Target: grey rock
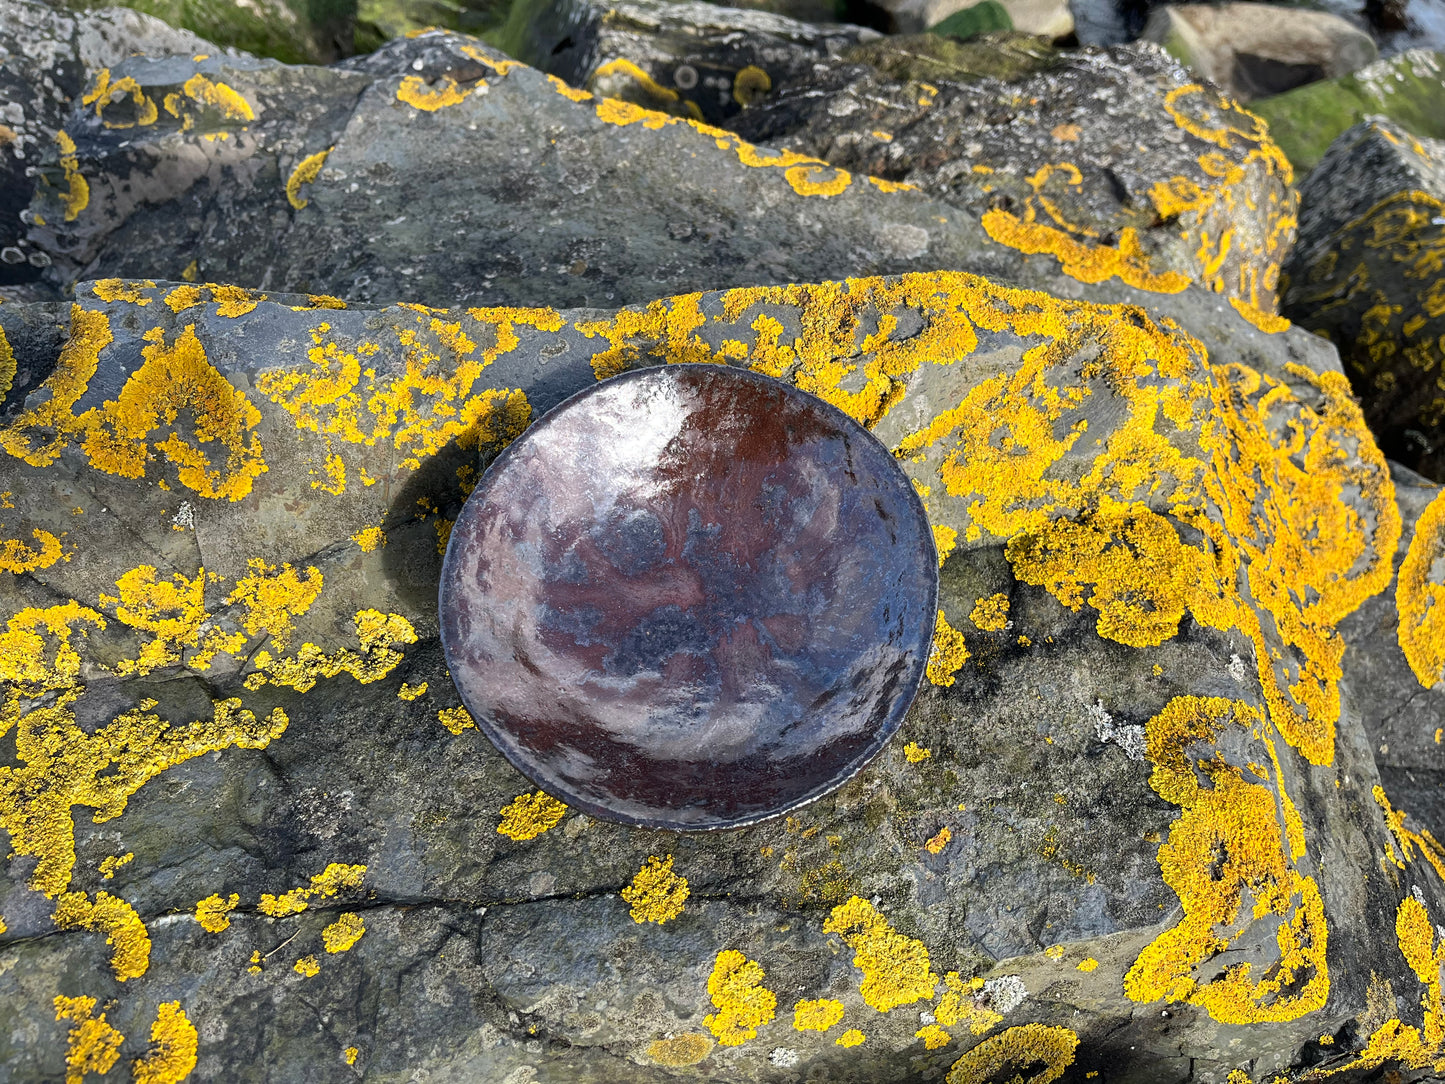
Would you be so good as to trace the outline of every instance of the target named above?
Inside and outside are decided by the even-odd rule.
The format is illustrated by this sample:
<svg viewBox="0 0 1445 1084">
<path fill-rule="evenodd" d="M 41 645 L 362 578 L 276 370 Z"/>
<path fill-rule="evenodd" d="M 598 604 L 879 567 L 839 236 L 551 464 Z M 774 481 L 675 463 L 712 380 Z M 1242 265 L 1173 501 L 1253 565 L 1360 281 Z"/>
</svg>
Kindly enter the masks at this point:
<svg viewBox="0 0 1445 1084">
<path fill-rule="evenodd" d="M 1441 272 L 1445 265 L 1445 141 L 1416 138 L 1385 118 L 1370 118 L 1340 136 L 1301 186 L 1300 236 L 1286 263 L 1285 313 L 1305 327 L 1328 336 L 1338 346 L 1373 429 L 1387 454 L 1410 468 L 1437 479 L 1445 477 L 1445 393 L 1438 381 L 1445 364 L 1445 308 L 1441 304 Z"/>
</svg>

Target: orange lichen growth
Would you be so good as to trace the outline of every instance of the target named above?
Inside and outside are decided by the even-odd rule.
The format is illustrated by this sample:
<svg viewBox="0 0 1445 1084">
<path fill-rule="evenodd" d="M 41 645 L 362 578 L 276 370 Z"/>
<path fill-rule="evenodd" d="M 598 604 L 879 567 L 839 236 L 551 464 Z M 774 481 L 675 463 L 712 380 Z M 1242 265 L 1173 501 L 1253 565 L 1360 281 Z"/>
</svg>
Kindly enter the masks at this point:
<svg viewBox="0 0 1445 1084">
<path fill-rule="evenodd" d="M 950 827 L 944 826 L 924 844 L 924 849 L 930 853 L 936 855 L 942 852 L 951 840 L 952 834 Z"/>
<path fill-rule="evenodd" d="M 562 96 L 574 102 L 588 102 L 594 100 L 592 94 L 585 90 L 573 87 L 555 75 L 547 74 L 546 79 L 552 89 Z"/>
<path fill-rule="evenodd" d="M 630 905 L 630 915 L 635 923 L 653 922 L 660 925 L 680 915 L 690 892 L 687 879 L 673 872 L 673 855 L 667 855 L 664 859 L 654 855 L 649 857 L 629 885 L 621 890 L 621 899 Z"/>
<path fill-rule="evenodd" d="M 158 109 L 153 100 L 146 96 L 137 80 L 129 76 L 112 81 L 109 68 L 102 68 L 97 74 L 95 86 L 82 96 L 82 104 L 94 106 L 96 116 L 107 130 L 120 130 L 153 124 L 158 118 Z M 120 101 L 128 94 L 131 98 L 134 109 L 134 119 L 120 121 L 108 120 L 104 117 L 104 111 L 107 106 Z"/>
<path fill-rule="evenodd" d="M 328 156 L 335 147 L 332 146 L 301 159 L 293 169 L 286 182 L 285 191 L 289 203 L 296 210 L 304 209 L 309 203 L 309 199 L 300 196 L 301 185 L 312 184 L 317 178 Z"/>
<path fill-rule="evenodd" d="M 229 928 L 231 920 L 228 914 L 239 905 L 240 899 L 239 894 L 231 893 L 227 899 L 216 893 L 197 902 L 195 909 L 195 919 L 205 931 L 212 933 L 219 933 Z"/>
<path fill-rule="evenodd" d="M 942 524 L 932 526 L 932 531 L 938 556 L 939 565 L 940 569 L 956 547 L 958 533 L 956 529 Z"/>
<path fill-rule="evenodd" d="M 496 831 L 515 841 L 530 840 L 554 827 L 566 813 L 568 807 L 563 803 L 540 791 L 520 795 L 500 810 L 501 820 Z"/>
<path fill-rule="evenodd" d="M 320 967 L 317 957 L 312 953 L 296 960 L 293 966 L 294 971 L 306 978 L 313 977 L 319 973 Z"/>
<path fill-rule="evenodd" d="M 343 890 L 353 890 L 360 887 L 367 867 L 363 865 L 351 865 L 331 862 L 321 873 L 311 877 L 308 885 L 293 889 L 278 897 L 268 893 L 262 895 L 257 908 L 260 912 L 271 917 L 284 917 L 305 911 L 312 899 L 324 899 L 333 897 Z"/>
<path fill-rule="evenodd" d="M 860 1045 L 865 1041 L 866 1037 L 863 1032 L 857 1029 L 849 1029 L 844 1032 L 835 1040 L 835 1044 L 847 1048 L 854 1047 Z"/>
<path fill-rule="evenodd" d="M 417 636 L 409 621 L 397 614 L 384 614 L 372 608 L 355 613 L 354 625 L 361 649 L 360 654 L 346 647 L 328 654 L 311 642 L 304 643 L 295 656 L 276 658 L 267 650 L 258 651 L 253 659 L 256 670 L 244 683 L 248 689 L 257 689 L 266 684 L 288 687 L 306 693 L 320 680 L 348 673 L 361 684 L 368 684 L 385 678 L 404 658 L 399 646 L 417 642 Z"/>
<path fill-rule="evenodd" d="M 355 1065 L 360 1052 L 358 1047 L 350 1046 L 343 1049 L 343 1060 L 348 1066 Z"/>
<path fill-rule="evenodd" d="M 118 868 L 131 862 L 134 858 L 133 852 L 129 852 L 123 855 L 116 855 L 108 856 L 101 861 L 98 868 L 102 875 L 102 879 L 109 880 L 113 878 L 115 872 Z"/>
<path fill-rule="evenodd" d="M 1039 1066 L 1027 1079 L 1027 1084 L 1048 1084 L 1059 1079 L 1072 1062 L 1079 1042 L 1077 1034 L 1068 1028 L 1038 1024 L 1027 1024 L 1010 1028 L 980 1043 L 954 1063 L 946 1077 L 945 1084 L 983 1084 L 987 1081 L 1003 1080 L 1006 1068 L 1013 1066 L 1022 1071 Z M 1020 1071 L 1012 1079 L 1022 1084 L 1024 1078 Z"/>
<path fill-rule="evenodd" d="M 18 371 L 18 364 L 10 344 L 5 334 L 3 327 L 0 327 L 0 398 L 10 391 Z"/>
<path fill-rule="evenodd" d="M 226 83 L 212 80 L 197 72 L 186 81 L 179 92 L 168 93 L 163 100 L 164 109 L 173 117 L 182 121 L 181 132 L 188 132 L 196 126 L 198 118 L 184 99 L 200 107 L 200 117 L 213 116 L 223 123 L 248 122 L 256 119 L 254 109 L 246 98 Z M 224 138 L 226 133 L 213 131 L 208 134 L 210 138 Z"/>
<path fill-rule="evenodd" d="M 467 729 L 475 729 L 475 723 L 470 714 L 464 707 L 458 706 L 438 710 L 437 717 L 444 727 L 453 734 L 459 736 Z"/>
<path fill-rule="evenodd" d="M 396 100 L 421 111 L 432 112 L 461 103 L 477 88 L 487 89 L 486 81 L 479 79 L 465 88 L 449 76 L 443 76 L 430 87 L 422 77 L 413 75 L 401 80 L 396 92 Z"/>
<path fill-rule="evenodd" d="M 646 1049 L 647 1055 L 656 1063 L 671 1067 L 680 1067 L 697 1064 L 704 1060 L 711 1051 L 714 1042 L 708 1037 L 698 1033 L 685 1033 L 680 1035 L 653 1041 Z"/>
<path fill-rule="evenodd" d="M 124 1039 L 123 1035 L 107 1023 L 105 1013 L 94 1016 L 97 999 L 86 996 L 69 997 L 58 995 L 53 1000 L 57 1021 L 68 1020 L 72 1022 L 68 1038 L 65 1084 L 82 1084 L 86 1074 L 106 1075 L 119 1057 L 119 1048 Z"/>
<path fill-rule="evenodd" d="M 1247 779 L 1243 770 L 1214 749 L 1228 727 L 1258 736 L 1277 764 L 1266 721 L 1247 703 L 1220 698 L 1177 697 L 1146 725 L 1146 754 L 1152 765 L 1150 788 L 1182 809 L 1158 855 L 1163 879 L 1179 896 L 1184 918 L 1144 948 L 1124 979 L 1124 993 L 1134 1001 L 1185 1001 L 1202 1007 L 1217 1021 L 1234 1024 L 1292 1020 L 1324 1006 L 1329 990 L 1326 950 L 1328 934 L 1320 891 L 1313 878 L 1300 874 L 1290 860 L 1303 854 L 1303 841 L 1291 839 L 1290 806 L 1277 770 L 1273 787 Z M 1194 975 L 1216 971 L 1209 961 L 1229 949 L 1253 921 L 1276 920 L 1277 959 L 1256 976 L 1249 961 L 1229 965 L 1221 976 L 1202 983 Z M 1210 750 L 1205 756 L 1190 752 L 1192 746 Z M 1253 909 L 1242 915 L 1247 893 Z"/>
<path fill-rule="evenodd" d="M 1386 825 L 1399 845 L 1403 861 L 1414 861 L 1414 852 L 1417 847 L 1422 857 L 1426 860 L 1440 877 L 1445 881 L 1445 848 L 1427 828 L 1416 832 L 1406 827 L 1404 822 L 1408 814 L 1404 809 L 1397 810 L 1392 807 L 1382 787 L 1377 784 L 1372 787 L 1372 794 L 1383 813 Z"/>
<path fill-rule="evenodd" d="M 295 618 L 306 613 L 319 595 L 323 585 L 323 576 L 317 568 L 308 565 L 303 575 L 286 563 L 278 569 L 258 557 L 247 561 L 250 574 L 240 577 L 226 601 L 230 606 L 241 605 L 245 609 L 239 621 L 251 636 L 269 634 L 271 646 L 283 651 L 289 644 Z"/>
<path fill-rule="evenodd" d="M 795 1003 L 793 1025 L 796 1030 L 825 1032 L 842 1020 L 845 1010 L 844 1006 L 840 1001 L 824 998 L 810 1000 L 802 999 Z"/>
<path fill-rule="evenodd" d="M 178 1000 L 158 1005 L 157 1018 L 150 1030 L 151 1050 L 143 1057 L 132 1063 L 134 1084 L 180 1084 L 194 1069 L 197 1063 L 198 1045 L 198 1032 L 181 1008 Z"/>
<path fill-rule="evenodd" d="M 118 595 L 99 594 L 100 605 L 114 608 L 116 619 L 152 637 L 141 649 L 137 658 L 120 660 L 115 671 L 122 676 L 150 674 L 154 670 L 178 663 L 185 649 L 200 650 L 199 669 L 207 668 L 215 654 L 223 650 L 233 652 L 238 651 L 245 638 L 210 629 L 203 648 L 201 642 L 201 626 L 208 616 L 204 603 L 205 572 L 202 568 L 192 580 L 181 573 L 174 573 L 169 581 L 158 579 L 154 566 L 144 565 L 124 573 L 116 582 Z"/>
<path fill-rule="evenodd" d="M 774 1019 L 777 995 L 762 985 L 765 974 L 761 965 L 735 950 L 723 950 L 718 953 L 706 987 L 716 1011 L 705 1016 L 704 1024 L 722 1046 L 735 1046 L 755 1037 L 759 1028 Z"/>
<path fill-rule="evenodd" d="M 805 164 L 789 167 L 784 171 L 784 175 L 790 186 L 797 194 L 804 196 L 831 196 L 840 194 L 848 188 L 852 180 L 851 174 L 844 169 L 823 165 Z"/>
<path fill-rule="evenodd" d="M 61 560 L 64 554 L 60 540 L 50 532 L 35 528 L 30 533 L 35 542 L 33 546 L 16 539 L 0 540 L 0 571 L 18 574 L 48 568 Z"/>
<path fill-rule="evenodd" d="M 1229 301 L 1231 305 L 1244 319 L 1263 332 L 1270 334 L 1282 333 L 1292 326 L 1291 321 L 1284 317 L 1263 311 L 1251 304 L 1236 297 L 1230 297 Z"/>
<path fill-rule="evenodd" d="M 142 976 L 148 968 L 151 944 L 146 927 L 132 906 L 122 899 L 102 891 L 97 893 L 93 903 L 85 892 L 69 892 L 59 896 L 53 916 L 56 926 L 61 929 L 81 928 L 105 933 L 107 942 L 111 947 L 111 966 L 117 981 L 122 982 Z"/>
<path fill-rule="evenodd" d="M 398 692 L 398 698 L 407 701 L 413 701 L 419 698 L 427 692 L 429 683 L 424 681 L 418 685 L 414 686 L 406 682 L 403 683 Z"/>
<path fill-rule="evenodd" d="M 79 170 L 77 148 L 72 138 L 64 130 L 58 130 L 56 136 L 56 142 L 60 152 L 59 160 L 62 167 L 67 188 L 59 197 L 60 201 L 64 208 L 64 221 L 73 222 L 88 205 L 90 195 L 89 184 Z"/>
<path fill-rule="evenodd" d="M 974 1035 L 983 1035 L 1003 1020 L 1003 1015 L 980 1002 L 978 996 L 984 987 L 984 979 L 976 977 L 965 982 L 957 972 L 948 972 L 944 977 L 944 991 L 934 1012 L 935 1019 L 946 1028 L 962 1024 L 968 1026 Z"/>
<path fill-rule="evenodd" d="M 981 631 L 1003 631 L 1009 623 L 1010 600 L 1006 593 L 999 593 L 985 598 L 979 598 L 969 616 L 970 621 Z"/>
<path fill-rule="evenodd" d="M 947 620 L 941 608 L 937 613 L 936 626 L 929 659 L 926 665 L 926 676 L 932 684 L 942 687 L 953 686 L 956 675 L 970 656 L 962 633 L 953 628 Z"/>
<path fill-rule="evenodd" d="M 943 1028 L 935 1024 L 928 1024 L 916 1032 L 914 1037 L 924 1040 L 925 1049 L 932 1050 L 942 1048 L 952 1041 L 952 1036 Z"/>
<path fill-rule="evenodd" d="M 355 945 L 365 933 L 365 924 L 357 913 L 345 912 L 323 929 L 323 941 L 326 951 L 333 954 L 347 951 Z"/>
<path fill-rule="evenodd" d="M 1445 504 L 1445 491 L 1435 497 L 1420 516 L 1405 557 L 1400 564 L 1395 598 L 1399 616 L 1398 641 L 1409 665 L 1422 686 L 1429 688 L 1445 678 L 1445 570 Z"/>
<path fill-rule="evenodd" d="M 124 280 L 117 278 L 109 278 L 96 281 L 92 287 L 92 293 L 99 299 L 109 302 L 121 301 L 144 307 L 154 299 L 148 292 L 156 286 L 153 280 Z"/>
<path fill-rule="evenodd" d="M 385 546 L 387 538 L 384 530 L 379 526 L 368 526 L 351 535 L 351 540 L 356 543 L 363 552 L 371 552 Z"/>
<path fill-rule="evenodd" d="M 1098 961 L 1089 956 L 1076 965 L 1076 969 L 1081 972 L 1091 972 L 1097 969 L 1099 965 Z"/>
<path fill-rule="evenodd" d="M 903 750 L 905 758 L 909 763 L 918 764 L 931 757 L 931 750 L 911 741 L 906 743 Z"/>
<path fill-rule="evenodd" d="M 865 1003 L 881 1012 L 888 1012 L 897 1007 L 933 997 L 938 978 L 931 970 L 927 948 L 920 941 L 898 934 L 869 901 L 854 896 L 833 909 L 823 928 L 824 933 L 837 933 L 854 952 L 853 964 L 863 972 L 860 991 Z"/>
</svg>

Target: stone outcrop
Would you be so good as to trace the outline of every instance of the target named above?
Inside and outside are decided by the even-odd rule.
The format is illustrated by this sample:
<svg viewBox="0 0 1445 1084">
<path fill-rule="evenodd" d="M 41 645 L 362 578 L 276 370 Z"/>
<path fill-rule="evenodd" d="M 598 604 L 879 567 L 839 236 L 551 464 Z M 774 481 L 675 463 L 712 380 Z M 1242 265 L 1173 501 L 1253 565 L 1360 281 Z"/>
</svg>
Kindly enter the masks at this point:
<svg viewBox="0 0 1445 1084">
<path fill-rule="evenodd" d="M 916 33 L 943 23 L 952 16 L 973 6 L 970 0 L 875 0 L 874 6 L 883 13 L 892 32 L 905 34 Z M 1059 0 L 1000 0 L 1011 21 L 1014 30 L 1053 39 L 1068 38 L 1074 32 L 1074 20 L 1068 4 Z"/>
<path fill-rule="evenodd" d="M 1389 456 L 1433 478 L 1445 475 L 1445 309 L 1445 142 L 1418 139 L 1382 118 L 1357 125 L 1339 138 L 1301 187 L 1301 237 L 1288 257 L 1284 310 L 1293 320 L 1334 340 L 1378 440 Z"/>
</svg>

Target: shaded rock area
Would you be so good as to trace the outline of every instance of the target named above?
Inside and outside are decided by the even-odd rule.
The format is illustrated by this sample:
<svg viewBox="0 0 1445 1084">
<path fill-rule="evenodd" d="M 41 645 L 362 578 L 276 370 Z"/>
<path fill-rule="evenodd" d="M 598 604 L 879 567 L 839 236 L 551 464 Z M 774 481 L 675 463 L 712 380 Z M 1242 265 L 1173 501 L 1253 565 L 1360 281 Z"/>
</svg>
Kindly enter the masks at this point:
<svg viewBox="0 0 1445 1084">
<path fill-rule="evenodd" d="M 1369 35 L 1336 15 L 1295 7 L 1243 2 L 1238 3 L 1166 5 L 1153 10 L 1142 37 L 1162 45 L 1191 70 L 1214 83 L 1241 102 L 1282 93 L 1306 84 L 1339 77 L 1361 68 L 1377 58 L 1377 48 Z"/>
<path fill-rule="evenodd" d="M 38 123 L 24 244 L 48 259 L 37 281 L 0 286 L 0 820 L 10 847 L 0 878 L 0 1065 L 6 1080 L 643 1082 L 1291 1084 L 1425 1079 L 1445 1072 L 1445 804 L 1445 495 L 1384 455 L 1394 430 L 1369 427 L 1381 397 L 1348 381 L 1332 343 L 1276 313 L 1276 277 L 1296 226 L 1292 169 L 1261 121 L 1149 44 L 1073 51 L 1016 33 L 961 41 L 798 23 L 781 13 L 639 3 L 574 6 L 598 54 L 562 80 L 458 32 L 425 32 L 324 68 L 202 50 L 85 62 L 65 38 L 25 78 L 93 66 Z M 940 557 L 940 604 L 926 681 L 895 742 L 842 789 L 788 816 L 741 830 L 695 834 L 627 829 L 568 809 L 507 766 L 460 704 L 438 645 L 437 581 L 454 519 L 496 453 L 561 400 L 615 373 L 662 363 L 736 364 L 812 392 L 850 414 L 889 447 L 923 499 Z M 1350 133 L 1305 185 L 1303 252 L 1345 252 L 1386 290 L 1381 320 L 1436 320 L 1427 268 L 1444 215 L 1409 196 L 1388 216 L 1351 204 L 1359 189 L 1434 192 L 1428 146 L 1382 124 Z M 756 96 L 687 98 L 675 75 L 690 56 L 734 91 L 752 56 L 770 80 Z M 1346 311 L 1360 274 L 1329 287 L 1331 268 L 1311 281 L 1334 294 L 1291 313 Z M 1321 222 L 1364 222 L 1331 242 Z"/>
<path fill-rule="evenodd" d="M 1377 438 L 1389 456 L 1432 477 L 1445 477 L 1445 292 L 1445 141 L 1419 140 L 1383 119 L 1364 122 L 1340 136 L 1301 187 L 1301 235 L 1287 262 L 1286 313 L 1302 325 L 1329 336 L 1339 348 Z"/>
</svg>

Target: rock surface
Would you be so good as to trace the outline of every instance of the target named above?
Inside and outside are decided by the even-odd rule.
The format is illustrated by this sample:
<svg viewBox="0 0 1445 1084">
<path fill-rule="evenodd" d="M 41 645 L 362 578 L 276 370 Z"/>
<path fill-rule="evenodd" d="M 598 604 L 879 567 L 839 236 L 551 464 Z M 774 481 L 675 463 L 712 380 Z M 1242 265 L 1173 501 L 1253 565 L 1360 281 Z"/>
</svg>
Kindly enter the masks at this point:
<svg viewBox="0 0 1445 1084">
<path fill-rule="evenodd" d="M 1152 11 L 1142 37 L 1160 44 L 1200 77 L 1212 81 L 1240 101 L 1279 94 L 1319 80 L 1339 78 L 1376 60 L 1378 50 L 1370 36 L 1340 17 L 1324 12 L 1252 2 L 1237 3 L 1164 5 Z"/>
<path fill-rule="evenodd" d="M 1304 326 L 1329 336 L 1337 345 L 1381 447 L 1393 458 L 1429 476 L 1445 479 L 1445 282 L 1445 141 L 1420 140 L 1383 119 L 1364 122 L 1340 136 L 1301 187 L 1301 238 L 1288 257 L 1284 312 Z"/>
</svg>

